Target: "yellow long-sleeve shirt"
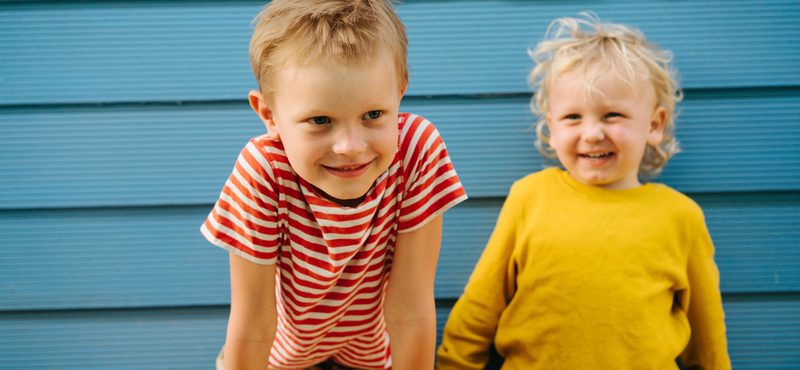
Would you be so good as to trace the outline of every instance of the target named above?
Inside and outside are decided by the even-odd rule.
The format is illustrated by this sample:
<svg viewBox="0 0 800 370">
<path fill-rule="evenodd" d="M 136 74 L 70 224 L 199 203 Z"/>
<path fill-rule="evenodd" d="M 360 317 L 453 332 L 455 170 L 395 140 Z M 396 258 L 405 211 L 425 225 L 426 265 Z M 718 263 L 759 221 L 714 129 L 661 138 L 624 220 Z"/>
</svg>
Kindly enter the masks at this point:
<svg viewBox="0 0 800 370">
<path fill-rule="evenodd" d="M 684 368 L 730 369 L 719 287 L 719 274 L 713 259 L 713 246 L 700 207 L 686 196 L 664 185 L 650 184 L 628 190 L 608 190 L 579 183 L 562 170 L 549 169 L 528 176 L 515 183 L 502 209 L 494 232 L 461 297 L 452 310 L 437 357 L 437 369 L 484 369 L 492 342 L 505 360 L 504 369 L 677 369 L 675 359 L 679 357 Z"/>
</svg>

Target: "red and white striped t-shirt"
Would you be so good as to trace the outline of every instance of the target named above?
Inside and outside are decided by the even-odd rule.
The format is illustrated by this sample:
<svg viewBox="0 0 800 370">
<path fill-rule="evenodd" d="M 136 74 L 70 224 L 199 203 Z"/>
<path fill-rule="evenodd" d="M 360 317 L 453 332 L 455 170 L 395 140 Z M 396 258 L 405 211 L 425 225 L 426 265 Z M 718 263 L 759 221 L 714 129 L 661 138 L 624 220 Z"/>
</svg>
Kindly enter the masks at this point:
<svg viewBox="0 0 800 370">
<path fill-rule="evenodd" d="M 334 361 L 346 366 L 370 369 L 391 368 L 388 337 L 382 309 L 397 232 L 411 232 L 467 197 L 448 156 L 444 143 L 433 125 L 422 117 L 405 113 L 399 115 L 398 151 L 389 169 L 378 178 L 361 204 L 354 208 L 342 207 L 317 194 L 312 185 L 297 175 L 288 162 L 281 142 L 272 141 L 265 135 L 252 139 L 242 151 L 216 205 L 201 228 L 203 235 L 214 244 L 256 263 L 277 265 L 276 293 L 277 298 L 278 328 L 270 356 L 270 369 L 303 369 L 332 357 Z"/>
</svg>

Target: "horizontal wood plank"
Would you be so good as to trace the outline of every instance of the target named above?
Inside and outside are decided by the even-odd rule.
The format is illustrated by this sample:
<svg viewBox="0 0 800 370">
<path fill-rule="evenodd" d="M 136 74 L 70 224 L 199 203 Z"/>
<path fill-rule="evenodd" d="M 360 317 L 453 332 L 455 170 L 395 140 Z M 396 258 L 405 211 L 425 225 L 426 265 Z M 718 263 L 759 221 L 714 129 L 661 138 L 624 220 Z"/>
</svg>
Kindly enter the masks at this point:
<svg viewBox="0 0 800 370">
<path fill-rule="evenodd" d="M 0 310 L 116 308 L 228 304 L 230 300 L 230 284 L 227 252 L 208 243 L 199 232 L 199 228 L 212 206 L 179 208 L 151 208 L 32 211 L 0 213 L 0 258 L 2 265 L 0 272 Z"/>
<path fill-rule="evenodd" d="M 99 370 L 114 369 L 181 369 L 190 370 L 214 368 L 215 359 L 224 343 L 229 307 L 214 308 L 199 308 L 136 310 L 37 312 L 0 313 L 0 368 L 21 370 L 46 369 L 95 369 Z"/>
<path fill-rule="evenodd" d="M 186 307 L 173 309 L 60 311 L 0 313 L 0 367 L 7 369 L 41 370 L 57 368 L 66 370 L 109 369 L 176 369 L 212 369 L 217 352 L 223 344 L 229 311 L 227 307 L 196 308 Z M 800 354 L 796 349 L 797 339 L 796 334 L 800 329 L 800 299 L 796 296 L 755 295 L 755 296 L 723 296 L 730 356 L 735 369 L 762 370 L 793 369 L 800 367 Z M 450 305 L 439 305 L 437 309 L 437 345 L 441 340 L 441 334 L 451 309 Z"/>
<path fill-rule="evenodd" d="M 797 242 L 800 238 L 800 192 L 786 193 L 738 194 L 691 194 L 692 198 L 703 208 L 708 228 L 716 248 L 715 260 L 721 273 L 720 291 L 728 293 L 771 292 L 800 292 L 800 246 Z M 445 214 L 446 227 L 443 236 L 443 243 L 436 280 L 436 298 L 459 298 L 494 228 L 502 204 L 501 200 L 470 200 Z"/>
<path fill-rule="evenodd" d="M 263 125 L 245 103 L 221 103 L 205 105 L 160 105 L 97 107 L 20 108 L 0 110 L 0 209 L 11 209 L 209 204 L 215 201 L 231 170 L 239 152 L 249 138 L 265 132 Z M 690 95 L 682 104 L 676 133 L 684 151 L 670 160 L 662 176 L 656 179 L 684 192 L 793 191 L 800 188 L 800 90 L 792 89 L 784 91 L 745 91 L 731 96 L 727 93 Z M 418 99 L 410 98 L 404 101 L 401 108 L 424 116 L 435 124 L 444 138 L 456 169 L 470 197 L 504 197 L 513 181 L 555 163 L 542 157 L 533 146 L 535 132 L 530 129 L 534 119 L 528 108 L 528 96 L 515 97 Z"/>
<path fill-rule="evenodd" d="M 574 16 L 587 9 L 596 12 L 602 19 L 637 26 L 662 48 L 673 50 L 684 88 L 800 86 L 800 5 L 796 1 L 646 2 L 535 1 L 438 1 L 407 1 L 398 11 L 408 28 L 411 77 L 409 96 L 502 94 L 530 92 L 525 79 L 533 64 L 526 51 L 542 38 L 549 23 L 557 17 Z M 83 104 L 101 103 L 245 100 L 245 93 L 256 86 L 249 67 L 248 48 L 252 21 L 264 1 L 240 1 L 96 2 L 0 2 L 0 105 Z"/>
<path fill-rule="evenodd" d="M 151 307 L 228 304 L 230 299 L 227 252 L 208 243 L 199 233 L 199 227 L 210 210 L 210 206 L 189 207 L 0 211 L 0 258 L 3 262 L 0 277 L 0 310 L 82 309 L 99 308 Z M 709 229 L 717 249 L 716 259 L 722 276 L 721 290 L 730 293 L 757 292 L 797 292 L 800 285 L 800 247 L 796 242 L 800 237 L 800 192 L 767 194 L 693 195 L 705 211 Z M 454 299 L 459 297 L 495 225 L 503 199 L 471 199 L 445 213 L 442 249 L 436 277 L 435 294 L 438 299 Z"/>
</svg>

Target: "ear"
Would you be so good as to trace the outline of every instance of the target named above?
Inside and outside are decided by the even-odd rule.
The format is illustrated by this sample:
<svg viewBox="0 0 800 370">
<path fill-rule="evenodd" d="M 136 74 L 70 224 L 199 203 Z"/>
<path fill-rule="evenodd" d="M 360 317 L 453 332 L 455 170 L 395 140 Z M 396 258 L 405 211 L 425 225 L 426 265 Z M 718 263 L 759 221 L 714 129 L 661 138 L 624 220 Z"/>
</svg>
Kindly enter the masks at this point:
<svg viewBox="0 0 800 370">
<path fill-rule="evenodd" d="M 399 100 L 403 100 L 402 99 L 407 89 L 408 85 L 408 79 L 405 79 L 402 85 L 399 96 Z"/>
<path fill-rule="evenodd" d="M 647 144 L 654 146 L 659 145 L 663 140 L 664 135 L 664 131 L 669 115 L 667 111 L 663 106 L 659 105 L 655 110 L 652 116 L 649 131 L 647 135 Z"/>
<path fill-rule="evenodd" d="M 274 120 L 273 112 L 266 104 L 263 94 L 256 90 L 251 90 L 249 93 L 249 100 L 251 107 L 263 121 L 268 132 L 268 137 L 273 140 L 280 140 L 280 135 Z"/>
<path fill-rule="evenodd" d="M 550 134 L 550 138 L 552 139 L 553 132 L 552 127 L 551 119 L 551 115 L 548 111 L 548 113 L 546 113 L 546 122 L 548 130 Z"/>
</svg>

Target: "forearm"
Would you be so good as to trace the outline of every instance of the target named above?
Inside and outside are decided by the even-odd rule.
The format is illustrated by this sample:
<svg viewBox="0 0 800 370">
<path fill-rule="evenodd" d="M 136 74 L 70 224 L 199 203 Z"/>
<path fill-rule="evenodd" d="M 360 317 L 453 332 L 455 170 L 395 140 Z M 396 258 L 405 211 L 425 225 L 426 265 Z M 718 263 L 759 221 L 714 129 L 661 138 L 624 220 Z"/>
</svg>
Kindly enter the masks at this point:
<svg viewBox="0 0 800 370">
<path fill-rule="evenodd" d="M 450 313 L 450 317 L 444 328 L 442 342 L 437 352 L 437 369 L 441 370 L 470 369 L 478 370 L 484 368 L 490 357 L 490 350 L 494 342 L 497 325 L 503 306 L 493 307 L 487 305 L 493 301 L 486 292 L 482 300 L 476 300 L 475 292 L 467 291 L 456 303 Z"/>
<path fill-rule="evenodd" d="M 390 347 L 392 359 L 392 366 L 393 370 L 418 369 L 433 369 L 434 365 L 436 334 L 436 325 L 435 308 L 431 299 L 431 303 L 420 316 L 394 319 L 391 314 L 387 314 L 386 322 L 390 340 Z"/>
<path fill-rule="evenodd" d="M 229 336 L 226 340 L 223 357 L 225 370 L 239 370 L 262 369 L 267 369 L 272 343 L 272 338 L 266 338 L 262 340 L 252 340 L 237 338 L 232 338 Z"/>
<path fill-rule="evenodd" d="M 257 265 L 231 253 L 231 308 L 223 357 L 225 370 L 256 369 L 267 369 L 272 345 L 276 335 L 277 327 L 277 313 L 275 293 L 275 265 Z"/>
<path fill-rule="evenodd" d="M 272 345 L 276 334 L 277 326 L 273 310 L 266 310 L 265 314 L 254 317 L 237 312 L 235 305 L 229 320 L 223 357 L 225 370 L 267 369 Z"/>
<path fill-rule="evenodd" d="M 426 370 L 433 369 L 436 334 L 436 315 L 434 299 L 434 280 L 441 237 L 442 218 L 439 216 L 415 231 L 398 235 L 392 268 L 384 303 L 384 315 L 389 335 L 393 370 L 419 369 Z"/>
<path fill-rule="evenodd" d="M 687 271 L 690 285 L 687 311 L 687 315 L 691 329 L 691 334 L 688 345 L 680 357 L 680 362 L 685 368 L 718 369 L 730 369 L 731 365 L 727 350 L 726 331 L 721 296 L 719 289 L 719 274 L 718 269 L 713 259 L 713 245 L 707 232 L 703 231 L 692 248 L 687 266 Z"/>
</svg>

